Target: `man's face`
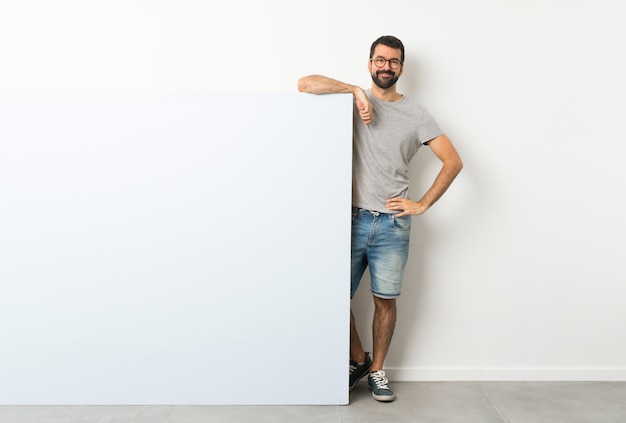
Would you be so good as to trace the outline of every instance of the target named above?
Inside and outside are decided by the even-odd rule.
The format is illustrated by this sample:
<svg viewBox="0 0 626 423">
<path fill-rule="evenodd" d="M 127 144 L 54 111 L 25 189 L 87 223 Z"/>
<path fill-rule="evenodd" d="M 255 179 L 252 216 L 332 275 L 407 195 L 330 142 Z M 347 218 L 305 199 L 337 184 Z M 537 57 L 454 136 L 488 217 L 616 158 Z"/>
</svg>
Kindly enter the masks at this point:
<svg viewBox="0 0 626 423">
<path fill-rule="evenodd" d="M 380 44 L 375 47 L 374 53 L 371 59 L 383 59 L 385 60 L 384 64 L 380 67 L 377 66 L 374 61 L 370 60 L 368 67 L 372 77 L 373 82 L 379 87 L 385 89 L 392 87 L 396 83 L 403 71 L 403 64 L 401 64 L 396 69 L 392 69 L 391 60 L 401 61 L 401 49 L 394 49 L 384 45 Z"/>
</svg>

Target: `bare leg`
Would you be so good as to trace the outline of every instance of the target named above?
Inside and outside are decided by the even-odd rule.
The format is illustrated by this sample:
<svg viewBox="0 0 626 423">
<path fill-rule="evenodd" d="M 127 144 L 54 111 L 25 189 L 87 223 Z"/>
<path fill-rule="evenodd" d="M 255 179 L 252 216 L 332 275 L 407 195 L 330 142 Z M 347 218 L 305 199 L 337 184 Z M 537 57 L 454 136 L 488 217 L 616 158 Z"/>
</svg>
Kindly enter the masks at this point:
<svg viewBox="0 0 626 423">
<path fill-rule="evenodd" d="M 371 371 L 382 370 L 384 361 L 386 357 L 394 330 L 396 319 L 396 299 L 385 299 L 374 296 L 375 310 L 372 328 L 373 330 L 373 363 Z"/>
<path fill-rule="evenodd" d="M 350 312 L 350 359 L 357 363 L 361 363 L 365 361 L 366 356 L 363 347 L 356 329 L 354 316 L 351 310 Z"/>
</svg>

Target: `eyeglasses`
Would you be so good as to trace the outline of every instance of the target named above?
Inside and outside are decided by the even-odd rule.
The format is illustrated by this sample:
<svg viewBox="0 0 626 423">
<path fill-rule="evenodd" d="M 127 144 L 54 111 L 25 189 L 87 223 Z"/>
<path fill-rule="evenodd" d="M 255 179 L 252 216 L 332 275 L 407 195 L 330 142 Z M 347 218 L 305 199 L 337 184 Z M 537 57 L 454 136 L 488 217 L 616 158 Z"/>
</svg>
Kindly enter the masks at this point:
<svg viewBox="0 0 626 423">
<path fill-rule="evenodd" d="M 385 66 L 386 62 L 389 62 L 391 69 L 398 69 L 403 63 L 403 62 L 396 58 L 390 59 L 386 59 L 382 57 L 377 57 L 369 60 L 377 66 L 375 67 L 381 68 Z"/>
</svg>

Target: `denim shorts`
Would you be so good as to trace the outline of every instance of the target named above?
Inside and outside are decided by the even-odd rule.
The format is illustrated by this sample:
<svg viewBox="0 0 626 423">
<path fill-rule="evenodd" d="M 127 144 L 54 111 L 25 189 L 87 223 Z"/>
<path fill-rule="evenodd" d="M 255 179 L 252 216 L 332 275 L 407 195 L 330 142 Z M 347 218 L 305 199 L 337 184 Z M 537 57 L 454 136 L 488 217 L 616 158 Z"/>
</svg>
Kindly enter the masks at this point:
<svg viewBox="0 0 626 423">
<path fill-rule="evenodd" d="M 353 208 L 352 213 L 351 256 L 351 299 L 356 292 L 368 264 L 371 278 L 371 291 L 375 296 L 383 298 L 395 298 L 400 295 L 402 280 L 405 266 L 408 258 L 411 221 L 411 216 L 397 217 L 393 214 L 376 212 L 357 208 Z"/>
</svg>

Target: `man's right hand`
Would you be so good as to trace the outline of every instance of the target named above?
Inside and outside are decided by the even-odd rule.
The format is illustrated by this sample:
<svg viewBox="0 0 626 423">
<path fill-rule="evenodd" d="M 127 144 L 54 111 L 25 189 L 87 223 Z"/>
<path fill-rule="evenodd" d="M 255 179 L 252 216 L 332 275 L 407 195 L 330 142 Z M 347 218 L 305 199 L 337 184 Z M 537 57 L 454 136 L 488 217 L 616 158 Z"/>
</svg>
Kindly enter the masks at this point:
<svg viewBox="0 0 626 423">
<path fill-rule="evenodd" d="M 374 119 L 373 112 L 373 108 L 371 103 L 369 99 L 365 93 L 361 88 L 357 87 L 354 92 L 356 101 L 356 105 L 360 116 L 364 124 L 368 124 Z"/>
</svg>

